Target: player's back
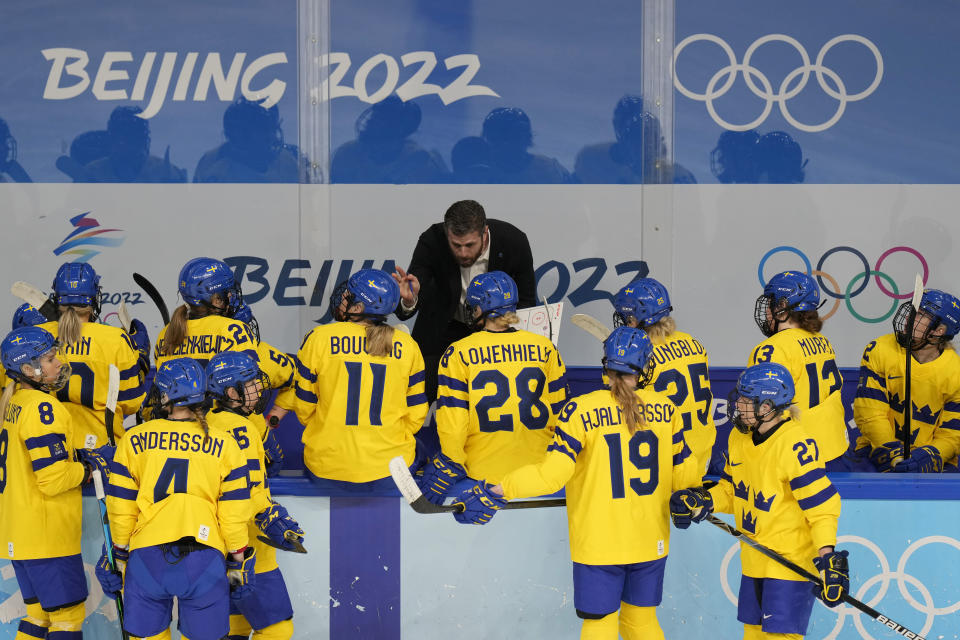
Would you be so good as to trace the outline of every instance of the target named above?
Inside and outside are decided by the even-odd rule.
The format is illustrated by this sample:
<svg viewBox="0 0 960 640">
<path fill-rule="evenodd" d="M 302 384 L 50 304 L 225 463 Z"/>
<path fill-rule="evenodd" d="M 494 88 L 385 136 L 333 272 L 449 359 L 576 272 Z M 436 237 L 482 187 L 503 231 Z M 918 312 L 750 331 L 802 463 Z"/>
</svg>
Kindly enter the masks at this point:
<svg viewBox="0 0 960 640">
<path fill-rule="evenodd" d="M 180 357 L 190 357 L 205 367 L 210 358 L 223 351 L 243 351 L 257 359 L 258 341 L 243 322 L 218 315 L 209 315 L 201 318 L 188 319 L 186 337 L 180 345 L 173 345 L 172 353 L 164 353 L 170 325 L 165 326 L 158 335 L 154 352 L 154 363 L 157 368 L 170 359 Z"/>
<path fill-rule="evenodd" d="M 565 405 L 556 428 L 571 438 L 564 438 L 569 446 L 579 446 L 574 473 L 566 486 L 572 561 L 588 564 L 623 564 L 655 560 L 669 553 L 670 516 L 667 504 L 673 490 L 690 486 L 699 480 L 703 472 L 682 445 L 682 428 L 677 407 L 664 395 L 647 388 L 636 392 L 643 404 L 645 423 L 631 434 L 624 416 L 611 392 L 605 388 L 573 399 Z"/>
<path fill-rule="evenodd" d="M 21 388 L 15 392 L 6 408 L 0 433 L 0 542 L 10 559 L 20 560 L 64 556 L 80 553 L 81 525 L 81 495 L 80 484 L 84 474 L 81 465 L 72 462 L 71 431 L 71 418 L 65 407 L 53 396 L 37 390 Z"/>
<path fill-rule="evenodd" d="M 219 522 L 223 515 L 220 501 L 243 501 L 245 517 L 239 518 L 245 528 L 250 517 L 247 463 L 232 435 L 211 426 L 206 434 L 197 421 L 157 419 L 148 421 L 129 430 L 119 445 L 112 468 L 111 487 L 111 516 L 133 513 L 137 515 L 135 527 L 131 527 L 130 548 L 135 549 L 174 541 L 189 536 L 206 545 L 225 550 Z M 136 502 L 136 509 L 132 511 L 125 502 Z"/>
<path fill-rule="evenodd" d="M 145 394 L 142 384 L 142 375 L 138 362 L 138 352 L 125 332 L 121 328 L 85 321 L 81 326 L 81 337 L 75 344 L 63 345 L 59 356 L 71 365 L 71 376 L 66 386 L 57 392 L 58 399 L 65 404 L 73 419 L 74 439 L 69 445 L 73 448 L 97 448 L 108 443 L 105 421 L 105 412 L 109 381 L 108 365 L 116 365 L 120 374 L 120 385 L 113 427 L 114 435 L 118 440 L 123 434 L 123 415 L 133 415 L 139 409 Z M 57 338 L 60 325 L 56 322 L 49 322 L 39 325 Z"/>
<path fill-rule="evenodd" d="M 815 333 L 799 328 L 788 328 L 778 332 L 755 347 L 751 354 L 748 366 L 769 362 L 775 362 L 783 365 L 789 370 L 793 378 L 795 387 L 795 404 L 802 409 L 807 409 L 817 406 L 831 394 L 841 389 L 842 379 L 835 357 L 835 352 L 829 340 L 820 333 Z"/>
<path fill-rule="evenodd" d="M 557 414 L 566 398 L 565 368 L 554 345 L 546 337 L 526 331 L 513 329 L 502 332 L 479 331 L 451 345 L 441 359 L 438 377 L 437 427 L 443 452 L 457 463 L 464 464 L 470 477 L 496 482 L 511 470 L 541 460 L 552 437 Z"/>
<path fill-rule="evenodd" d="M 653 390 L 664 393 L 678 406 L 685 431 L 684 435 L 688 444 L 696 457 L 706 469 L 716 436 L 716 429 L 712 408 L 713 396 L 710 385 L 707 354 L 702 344 L 687 332 L 675 331 L 664 339 L 653 340 L 653 351 L 656 361 L 655 376 L 652 386 Z"/>
<path fill-rule="evenodd" d="M 402 455 L 408 465 L 413 463 L 415 454 L 414 434 L 420 429 L 426 414 L 426 397 L 423 392 L 424 366 L 419 347 L 407 333 L 395 329 L 390 354 L 383 356 L 371 356 L 366 349 L 366 326 L 353 322 L 336 322 L 314 328 L 305 340 L 298 357 L 300 364 L 298 396 L 303 400 L 315 403 L 315 408 L 306 424 L 303 436 L 305 464 L 312 473 L 321 478 L 351 482 L 368 482 L 388 476 L 387 465 L 392 457 Z"/>
</svg>

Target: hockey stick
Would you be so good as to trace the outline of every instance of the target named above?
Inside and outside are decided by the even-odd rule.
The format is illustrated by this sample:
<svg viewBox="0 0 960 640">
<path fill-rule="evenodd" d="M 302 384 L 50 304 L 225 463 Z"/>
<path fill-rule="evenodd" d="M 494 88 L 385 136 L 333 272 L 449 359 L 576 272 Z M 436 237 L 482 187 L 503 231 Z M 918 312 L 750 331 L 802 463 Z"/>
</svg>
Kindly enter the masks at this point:
<svg viewBox="0 0 960 640">
<path fill-rule="evenodd" d="M 903 459 L 910 459 L 911 437 L 912 425 L 911 427 L 912 409 L 911 384 L 912 351 L 914 324 L 918 313 L 923 291 L 923 284 L 921 274 L 916 274 L 915 285 L 908 322 L 909 339 L 905 348 L 905 371 L 904 392 L 905 396 L 904 407 L 904 419 L 903 430 L 901 435 L 903 444 Z"/>
<path fill-rule="evenodd" d="M 403 496 L 417 513 L 426 514 L 457 512 L 463 512 L 463 504 L 437 505 L 429 501 L 423 494 L 409 470 L 402 456 L 397 456 L 390 461 L 389 467 L 392 478 Z M 530 500 L 514 502 L 509 502 L 502 508 L 509 509 L 539 508 L 567 506 L 564 498 L 559 499 Z"/>
<path fill-rule="evenodd" d="M 162 297 L 154 285 L 143 276 L 138 273 L 134 273 L 133 278 L 136 283 L 151 299 L 157 307 L 160 313 L 164 326 L 170 323 L 170 317 L 168 309 Z"/>
<path fill-rule="evenodd" d="M 104 488 L 101 473 L 98 469 L 92 472 L 92 478 L 94 483 L 95 493 L 97 499 L 101 517 L 101 522 L 104 535 L 106 554 L 111 571 L 119 573 L 113 553 L 113 545 L 106 505 Z M 117 592 L 115 601 L 120 625 L 121 635 L 124 640 L 129 640 L 130 636 L 124 628 L 124 610 L 122 593 Z"/>
<path fill-rule="evenodd" d="M 591 316 L 584 314 L 574 314 L 571 318 L 571 322 L 576 326 L 587 332 L 601 342 L 606 340 L 611 331 L 597 319 Z"/>
<path fill-rule="evenodd" d="M 15 296 L 25 301 L 35 308 L 49 321 L 57 321 L 59 318 L 59 311 L 57 307 L 51 299 L 36 287 L 28 283 L 21 281 L 16 281 L 11 287 L 11 293 Z"/>
<path fill-rule="evenodd" d="M 118 310 L 118 316 L 121 326 L 128 335 L 130 334 L 131 330 L 132 322 L 130 314 L 125 302 L 121 300 Z"/>
<path fill-rule="evenodd" d="M 790 561 L 771 549 L 755 541 L 738 529 L 712 514 L 707 516 L 706 520 L 740 540 L 764 555 L 777 562 L 821 588 L 823 586 L 819 577 Z M 907 638 L 918 640 L 926 640 L 925 638 L 883 615 L 868 605 L 846 593 L 841 597 L 844 602 L 866 614 L 886 627 Z"/>
<path fill-rule="evenodd" d="M 105 405 L 105 424 L 109 443 L 112 447 L 116 447 L 113 425 L 115 418 L 116 407 L 119 393 L 120 375 L 119 370 L 116 365 L 110 364 L 108 368 L 108 387 Z"/>
<path fill-rule="evenodd" d="M 551 316 L 551 311 L 546 296 L 544 296 L 541 298 L 546 315 L 548 325 L 549 337 L 550 341 L 555 343 L 552 323 Z"/>
</svg>

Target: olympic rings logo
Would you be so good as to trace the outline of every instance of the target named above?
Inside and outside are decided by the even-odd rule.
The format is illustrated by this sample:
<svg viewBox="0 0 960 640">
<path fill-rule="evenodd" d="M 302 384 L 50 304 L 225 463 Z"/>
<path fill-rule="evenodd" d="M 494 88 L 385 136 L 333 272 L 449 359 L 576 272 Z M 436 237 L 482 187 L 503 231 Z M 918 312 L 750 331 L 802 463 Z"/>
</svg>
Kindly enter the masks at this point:
<svg viewBox="0 0 960 640">
<path fill-rule="evenodd" d="M 805 253 L 796 247 L 783 245 L 771 249 L 764 254 L 758 265 L 758 276 L 761 286 L 767 286 L 763 271 L 767 262 L 774 254 L 785 252 L 797 255 L 800 259 L 807 274 L 816 277 L 821 292 L 834 299 L 834 303 L 828 312 L 820 316 L 825 320 L 836 313 L 842 299 L 853 317 L 865 323 L 880 323 L 885 321 L 895 313 L 901 301 L 912 298 L 912 286 L 908 287 L 906 293 L 902 293 L 895 280 L 889 275 L 881 271 L 882 262 L 895 253 L 907 253 L 917 258 L 922 268 L 922 280 L 925 286 L 929 277 L 929 266 L 924 256 L 914 248 L 905 246 L 896 246 L 883 252 L 871 269 L 869 261 L 861 251 L 849 246 L 836 246 L 823 253 L 815 268 Z M 882 293 L 893 300 L 890 308 L 881 316 L 869 317 L 860 313 L 853 307 L 852 299 L 864 292 L 870 282 L 872 276 Z M 842 252 L 849 253 L 858 258 L 864 268 L 853 277 L 843 290 L 833 276 L 823 270 L 825 262 L 833 255 Z"/>
<path fill-rule="evenodd" d="M 883 59 L 876 45 L 865 37 L 853 33 L 836 36 L 823 45 L 812 65 L 808 53 L 802 44 L 792 37 L 782 34 L 771 34 L 757 39 L 746 50 L 742 63 L 738 63 L 734 51 L 726 41 L 712 34 L 700 33 L 685 38 L 675 47 L 673 59 L 674 87 L 686 97 L 705 103 L 709 115 L 720 126 L 731 131 L 744 131 L 756 128 L 768 118 L 774 104 L 778 105 L 785 120 L 796 129 L 807 132 L 825 131 L 837 123 L 845 111 L 847 103 L 863 100 L 875 91 L 883 76 Z M 850 94 L 838 73 L 823 64 L 824 59 L 832 47 L 843 42 L 856 42 L 865 46 L 874 57 L 876 64 L 875 77 L 868 87 L 858 93 Z M 690 44 L 699 41 L 711 42 L 719 46 L 728 58 L 728 65 L 719 69 L 708 82 L 704 93 L 697 93 L 687 88 L 676 75 L 676 61 L 683 50 Z M 717 114 L 714 101 L 728 93 L 736 81 L 738 73 L 742 73 L 747 86 L 754 95 L 766 101 L 761 114 L 752 121 L 741 125 L 727 122 Z M 830 118 L 819 124 L 806 124 L 794 119 L 786 103 L 806 88 L 812 71 L 815 75 L 817 82 L 824 93 L 838 101 L 837 109 Z M 785 76 L 775 94 L 770 79 L 750 63 L 758 48 L 769 42 L 783 42 L 795 48 L 800 56 L 801 64 Z M 795 86 L 790 88 L 791 83 L 798 78 Z"/>
<path fill-rule="evenodd" d="M 927 637 L 937 616 L 953 614 L 960 610 L 960 600 L 942 607 L 935 606 L 932 592 L 920 579 L 906 571 L 907 564 L 913 554 L 922 547 L 933 544 L 944 544 L 960 551 L 960 541 L 947 536 L 935 535 L 921 538 L 913 542 L 905 549 L 898 562 L 895 570 L 891 570 L 890 564 L 882 549 L 874 542 L 861 536 L 843 535 L 838 537 L 838 545 L 848 546 L 852 544 L 863 546 L 875 556 L 880 568 L 879 573 L 861 583 L 852 595 L 872 608 L 878 606 L 889 590 L 892 581 L 896 581 L 896 585 L 902 599 L 916 610 L 925 615 L 924 625 L 917 633 Z M 863 640 L 876 640 L 865 628 L 860 611 L 845 603 L 831 610 L 837 614 L 837 622 L 823 640 L 836 640 L 849 618 L 853 618 L 853 623 Z M 738 603 L 737 596 L 728 581 L 729 568 L 733 558 L 739 551 L 741 542 L 734 542 L 724 555 L 720 569 L 721 588 L 727 598 L 735 607 Z M 870 600 L 866 600 L 868 594 L 878 582 L 880 587 Z M 924 602 L 918 602 L 907 586 L 909 584 Z M 858 566 L 868 566 L 866 562 L 857 562 Z"/>
</svg>

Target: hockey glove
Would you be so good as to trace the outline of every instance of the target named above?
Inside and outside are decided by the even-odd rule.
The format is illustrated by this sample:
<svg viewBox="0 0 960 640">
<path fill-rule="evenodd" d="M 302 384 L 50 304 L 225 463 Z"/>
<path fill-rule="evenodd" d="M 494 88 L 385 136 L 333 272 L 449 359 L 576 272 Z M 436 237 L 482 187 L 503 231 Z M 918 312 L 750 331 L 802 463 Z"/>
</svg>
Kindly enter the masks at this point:
<svg viewBox="0 0 960 640">
<path fill-rule="evenodd" d="M 243 551 L 243 559 L 235 560 L 232 553 L 227 556 L 226 563 L 227 577 L 230 584 L 230 597 L 235 600 L 242 599 L 252 593 L 255 573 L 255 548 L 247 546 Z"/>
<path fill-rule="evenodd" d="M 139 361 L 141 366 L 145 371 L 149 371 L 150 367 L 150 353 L 151 345 L 148 333 L 144 324 L 138 319 L 132 319 L 129 335 L 136 348 L 139 353 Z"/>
<path fill-rule="evenodd" d="M 890 472 L 898 459 L 902 459 L 903 455 L 903 444 L 899 441 L 892 441 L 884 444 L 873 449 L 870 455 L 870 461 L 874 464 L 878 471 L 883 473 Z"/>
<path fill-rule="evenodd" d="M 420 487 L 425 497 L 434 504 L 441 505 L 449 489 L 458 481 L 467 477 L 466 471 L 464 466 L 452 460 L 441 451 L 423 467 L 423 473 L 420 483 Z"/>
<path fill-rule="evenodd" d="M 463 505 L 463 511 L 453 513 L 454 517 L 460 524 L 472 524 L 483 525 L 490 521 L 497 511 L 501 510 L 508 502 L 503 497 L 493 494 L 489 489 L 494 486 L 480 480 L 476 484 L 460 493 L 453 506 Z"/>
<path fill-rule="evenodd" d="M 125 549 L 117 547 L 113 547 L 113 552 L 114 560 L 117 566 L 116 572 L 111 568 L 106 552 L 105 545 L 102 548 L 102 554 L 95 568 L 95 573 L 104 594 L 111 599 L 116 599 L 117 595 L 121 592 L 123 585 L 123 573 L 127 561 L 129 557 L 129 552 Z"/>
<path fill-rule="evenodd" d="M 269 507 L 255 515 L 255 525 L 279 548 L 291 551 L 302 549 L 302 542 L 305 534 L 297 521 L 292 518 L 281 504 L 274 502 Z"/>
<path fill-rule="evenodd" d="M 102 448 L 97 450 L 83 449 L 75 449 L 75 456 L 76 460 L 84 465 L 85 471 L 81 485 L 89 482 L 95 470 L 99 470 L 105 486 L 108 482 L 110 473 L 108 459 L 101 454 Z"/>
<path fill-rule="evenodd" d="M 278 475 L 283 467 L 283 453 L 278 440 L 272 428 L 268 427 L 265 436 L 263 444 L 265 456 L 265 469 L 267 477 L 274 477 Z"/>
<path fill-rule="evenodd" d="M 912 449 L 910 457 L 901 461 L 892 470 L 896 473 L 939 473 L 943 471 L 943 460 L 939 450 L 933 446 L 929 445 Z"/>
<path fill-rule="evenodd" d="M 698 523 L 713 513 L 714 504 L 711 494 L 707 491 L 697 488 L 695 489 L 685 489 L 674 492 L 671 496 L 669 504 L 674 526 L 679 529 L 685 529 L 689 527 L 691 522 Z"/>
<path fill-rule="evenodd" d="M 822 584 L 814 587 L 813 591 L 815 595 L 823 601 L 826 606 L 833 608 L 841 603 L 844 595 L 849 592 L 848 550 L 838 552 L 834 551 L 813 560 L 815 566 L 820 573 Z"/>
</svg>

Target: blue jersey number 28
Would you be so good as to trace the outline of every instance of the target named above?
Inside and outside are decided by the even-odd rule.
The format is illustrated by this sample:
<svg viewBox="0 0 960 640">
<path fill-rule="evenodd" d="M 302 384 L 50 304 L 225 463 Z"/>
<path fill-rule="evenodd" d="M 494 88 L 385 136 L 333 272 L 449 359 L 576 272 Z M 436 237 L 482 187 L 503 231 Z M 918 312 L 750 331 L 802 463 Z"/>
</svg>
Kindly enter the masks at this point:
<svg viewBox="0 0 960 640">
<path fill-rule="evenodd" d="M 475 405 L 480 432 L 512 431 L 514 426 L 514 415 L 506 414 L 495 420 L 490 418 L 489 411 L 502 408 L 510 397 L 510 380 L 498 370 L 483 370 L 473 378 L 471 386 L 474 391 L 483 391 L 489 385 L 494 385 L 494 393 L 483 397 Z M 547 425 L 550 413 L 548 407 L 541 399 L 546 383 L 546 377 L 543 371 L 536 367 L 526 367 L 519 372 L 514 380 L 515 392 L 519 401 L 517 415 L 521 424 L 528 429 L 533 430 L 543 429 Z"/>
</svg>

